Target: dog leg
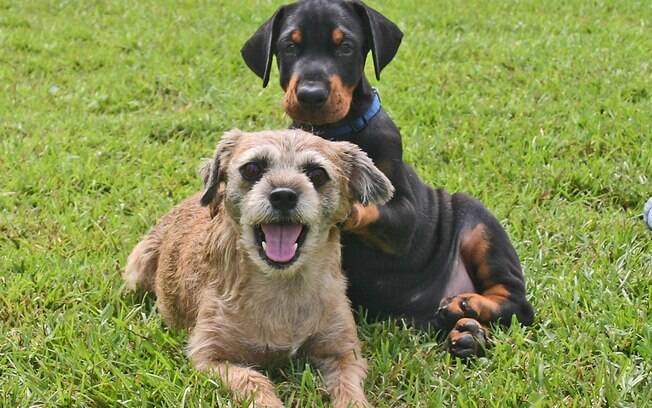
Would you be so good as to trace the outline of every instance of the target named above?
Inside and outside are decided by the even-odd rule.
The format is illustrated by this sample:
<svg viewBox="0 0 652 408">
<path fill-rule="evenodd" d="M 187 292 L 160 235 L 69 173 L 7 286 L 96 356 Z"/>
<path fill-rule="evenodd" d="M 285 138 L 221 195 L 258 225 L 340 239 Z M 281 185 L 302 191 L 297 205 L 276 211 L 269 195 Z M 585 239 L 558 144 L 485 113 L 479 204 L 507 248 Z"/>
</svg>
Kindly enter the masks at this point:
<svg viewBox="0 0 652 408">
<path fill-rule="evenodd" d="M 367 363 L 361 353 L 355 322 L 346 298 L 343 297 L 332 303 L 338 305 L 332 310 L 332 314 L 324 320 L 323 329 L 305 345 L 306 354 L 315 363 L 322 373 L 332 403 L 335 408 L 355 407 L 362 408 L 371 407 L 364 394 L 364 383 L 367 373 Z"/>
<path fill-rule="evenodd" d="M 229 323 L 236 317 L 223 308 L 220 300 L 209 286 L 200 296 L 201 300 L 195 325 L 190 334 L 186 351 L 189 358 L 198 370 L 217 375 L 225 386 L 232 391 L 234 400 L 241 404 L 246 401 L 251 401 L 250 407 L 271 407 L 275 408 L 284 406 L 276 394 L 272 383 L 265 375 L 251 368 L 228 362 L 241 351 L 241 334 Z"/>
<path fill-rule="evenodd" d="M 205 365 L 204 370 L 215 374 L 219 377 L 223 384 L 229 387 L 233 394 L 235 400 L 240 403 L 247 401 L 251 401 L 250 408 L 279 408 L 284 406 L 282 402 L 276 395 L 273 385 L 267 377 L 254 369 L 224 362 L 212 362 Z"/>
<path fill-rule="evenodd" d="M 458 321 L 463 318 L 467 318 L 476 319 L 481 322 L 488 323 L 498 320 L 506 304 L 510 302 L 508 289 L 501 285 L 494 285 L 480 294 L 476 293 L 464 293 L 443 299 L 437 311 L 437 326 L 440 328 L 449 328 Z"/>
<path fill-rule="evenodd" d="M 156 289 L 154 285 L 156 272 L 158 265 L 160 243 L 160 238 L 155 230 L 151 230 L 145 237 L 134 249 L 127 259 L 127 265 L 123 274 L 123 278 L 128 288 L 132 290 L 142 289 L 154 293 Z"/>
<path fill-rule="evenodd" d="M 348 352 L 338 356 L 326 357 L 320 358 L 315 360 L 324 378 L 332 403 L 335 408 L 365 408 L 370 406 L 365 396 L 363 386 L 364 380 L 366 376 L 367 367 L 366 360 L 362 358 L 357 350 Z"/>
<path fill-rule="evenodd" d="M 497 220 L 483 208 L 476 206 L 471 208 L 472 202 L 465 203 L 480 221 L 474 226 L 461 234 L 458 255 L 463 262 L 478 293 L 463 293 L 442 300 L 436 318 L 438 328 L 450 328 L 461 318 L 466 317 L 476 319 L 482 323 L 498 323 L 509 326 L 514 315 L 524 325 L 532 324 L 533 317 L 532 307 L 526 299 L 523 273 L 516 253 L 509 239 Z"/>
<path fill-rule="evenodd" d="M 345 229 L 352 232 L 359 232 L 379 219 L 379 211 L 378 206 L 372 204 L 365 206 L 359 203 L 354 203 L 349 216 L 344 225 Z"/>
</svg>

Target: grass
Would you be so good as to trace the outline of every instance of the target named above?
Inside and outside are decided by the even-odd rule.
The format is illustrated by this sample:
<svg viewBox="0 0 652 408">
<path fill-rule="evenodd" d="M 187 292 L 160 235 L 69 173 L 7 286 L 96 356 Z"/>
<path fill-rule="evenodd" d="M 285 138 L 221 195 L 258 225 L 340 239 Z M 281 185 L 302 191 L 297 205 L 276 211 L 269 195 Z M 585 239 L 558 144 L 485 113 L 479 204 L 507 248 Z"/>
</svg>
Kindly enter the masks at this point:
<svg viewBox="0 0 652 408">
<path fill-rule="evenodd" d="M 452 360 L 433 336 L 404 328 L 399 322 L 359 323 L 370 368 L 367 388 L 371 401 L 378 407 L 645 406 L 652 400 L 652 237 L 638 217 L 652 191 L 652 35 L 652 2 L 631 0 L 469 1 L 369 1 L 404 28 L 406 38 L 396 60 L 386 69 L 379 87 L 385 106 L 402 130 L 406 158 L 428 183 L 480 197 L 507 228 L 525 267 L 530 300 L 538 313 L 533 327 L 495 330 L 490 355 L 465 364 Z M 149 298 L 139 298 L 124 292 L 120 276 L 127 254 L 151 224 L 175 204 L 201 186 L 195 171 L 201 157 L 209 156 L 222 131 L 236 126 L 247 130 L 284 127 L 289 122 L 280 109 L 280 89 L 274 84 L 265 90 L 239 59 L 241 43 L 276 9 L 280 1 L 22 1 L 0 0 L 0 406 L 231 406 L 226 392 L 212 379 L 193 370 L 182 351 L 187 334 L 166 329 Z M 304 361 L 271 373 L 287 406 L 327 406 L 319 374 Z"/>
</svg>

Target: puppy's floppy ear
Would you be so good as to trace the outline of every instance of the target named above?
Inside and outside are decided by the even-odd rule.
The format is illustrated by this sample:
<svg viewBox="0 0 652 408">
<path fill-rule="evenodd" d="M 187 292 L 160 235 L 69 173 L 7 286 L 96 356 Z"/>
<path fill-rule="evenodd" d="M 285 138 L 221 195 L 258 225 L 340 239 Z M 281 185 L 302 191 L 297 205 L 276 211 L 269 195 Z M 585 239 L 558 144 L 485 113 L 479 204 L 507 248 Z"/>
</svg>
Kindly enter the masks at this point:
<svg viewBox="0 0 652 408">
<path fill-rule="evenodd" d="M 282 20 L 286 6 L 281 6 L 247 41 L 241 49 L 241 54 L 247 66 L 263 80 L 263 87 L 266 87 L 269 81 L 271 67 L 274 50 L 274 43 L 277 38 L 281 20 Z"/>
<path fill-rule="evenodd" d="M 383 204 L 390 200 L 394 193 L 394 188 L 390 181 L 374 164 L 367 154 L 356 145 L 346 142 L 340 142 L 343 146 L 342 154 L 345 162 L 349 163 L 349 190 L 353 200 L 357 201 L 364 205 L 373 204 Z"/>
<path fill-rule="evenodd" d="M 222 200 L 222 195 L 219 191 L 220 183 L 226 180 L 224 170 L 230 161 L 231 155 L 243 132 L 237 129 L 233 129 L 223 135 L 215 150 L 214 158 L 205 161 L 201 166 L 200 173 L 204 182 L 204 190 L 201 197 L 200 202 L 202 206 L 209 206 L 211 217 L 214 217 Z"/>
<path fill-rule="evenodd" d="M 367 6 L 361 1 L 353 1 L 352 4 L 361 18 L 365 27 L 365 34 L 368 45 L 372 52 L 376 78 L 380 80 L 380 74 L 384 67 L 393 59 L 397 52 L 401 42 L 403 35 L 402 31 L 391 21 L 375 10 Z"/>
</svg>

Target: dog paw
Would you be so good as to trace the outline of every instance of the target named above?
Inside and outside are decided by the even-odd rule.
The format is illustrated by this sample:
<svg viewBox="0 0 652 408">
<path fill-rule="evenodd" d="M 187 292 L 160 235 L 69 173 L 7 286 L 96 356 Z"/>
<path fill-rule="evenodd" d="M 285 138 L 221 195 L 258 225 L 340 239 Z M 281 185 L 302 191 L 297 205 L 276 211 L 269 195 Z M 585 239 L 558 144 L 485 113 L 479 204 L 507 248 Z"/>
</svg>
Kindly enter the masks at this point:
<svg viewBox="0 0 652 408">
<path fill-rule="evenodd" d="M 435 321 L 438 328 L 443 329 L 449 329 L 458 322 L 461 318 L 477 318 L 478 314 L 471 305 L 471 301 L 470 296 L 459 295 L 459 296 L 448 297 L 442 300 L 436 312 Z"/>
<path fill-rule="evenodd" d="M 285 406 L 281 400 L 272 392 L 260 393 L 255 396 L 254 400 L 248 405 L 248 408 L 284 408 Z"/>
<path fill-rule="evenodd" d="M 371 205 L 365 206 L 359 203 L 354 203 L 350 213 L 344 224 L 344 229 L 348 231 L 359 231 L 373 223 L 379 218 L 379 211 L 377 205 Z"/>
<path fill-rule="evenodd" d="M 362 204 L 355 203 L 352 207 L 348 217 L 344 224 L 344 229 L 350 231 L 357 229 L 361 221 L 361 212 Z"/>
<path fill-rule="evenodd" d="M 334 408 L 370 408 L 372 407 L 366 399 L 359 400 L 353 399 L 339 399 L 332 402 Z"/>
<path fill-rule="evenodd" d="M 333 408 L 371 408 L 371 406 L 367 400 L 340 400 L 336 401 L 333 401 Z"/>
<path fill-rule="evenodd" d="M 453 329 L 448 335 L 448 339 L 447 343 L 450 353 L 457 357 L 464 359 L 475 356 L 480 356 L 484 354 L 485 346 L 487 340 L 486 331 L 477 320 L 468 318 L 463 318 L 458 320 Z"/>
</svg>

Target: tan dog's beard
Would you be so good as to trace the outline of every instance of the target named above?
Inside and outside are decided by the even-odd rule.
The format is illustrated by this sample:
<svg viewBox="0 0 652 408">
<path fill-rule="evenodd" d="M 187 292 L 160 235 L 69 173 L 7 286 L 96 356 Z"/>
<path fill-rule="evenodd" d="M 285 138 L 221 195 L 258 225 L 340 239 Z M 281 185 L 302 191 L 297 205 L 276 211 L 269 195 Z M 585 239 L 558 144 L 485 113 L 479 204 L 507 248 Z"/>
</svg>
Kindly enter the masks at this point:
<svg viewBox="0 0 652 408">
<path fill-rule="evenodd" d="M 295 213 L 291 218 L 292 223 L 301 224 L 308 229 L 302 244 L 298 250 L 299 254 L 297 259 L 285 267 L 274 267 L 265 260 L 261 254 L 261 247 L 256 237 L 255 229 L 262 224 L 267 224 L 281 221 L 275 213 L 268 201 L 266 193 L 252 191 L 241 201 L 240 234 L 239 246 L 260 271 L 267 276 L 271 277 L 292 278 L 305 265 L 307 259 L 313 260 L 319 253 L 320 248 L 326 241 L 328 237 L 328 226 L 322 224 L 326 222 L 321 215 L 320 201 L 319 196 L 315 191 L 302 191 Z"/>
<path fill-rule="evenodd" d="M 284 111 L 293 119 L 298 122 L 315 125 L 324 125 L 338 122 L 344 118 L 348 113 L 350 109 L 354 87 L 346 87 L 338 76 L 332 76 L 329 81 L 331 85 L 329 96 L 323 107 L 315 111 L 308 111 L 303 108 L 298 100 L 296 93 L 299 80 L 298 75 L 294 74 L 291 78 L 285 91 L 283 102 Z"/>
</svg>

